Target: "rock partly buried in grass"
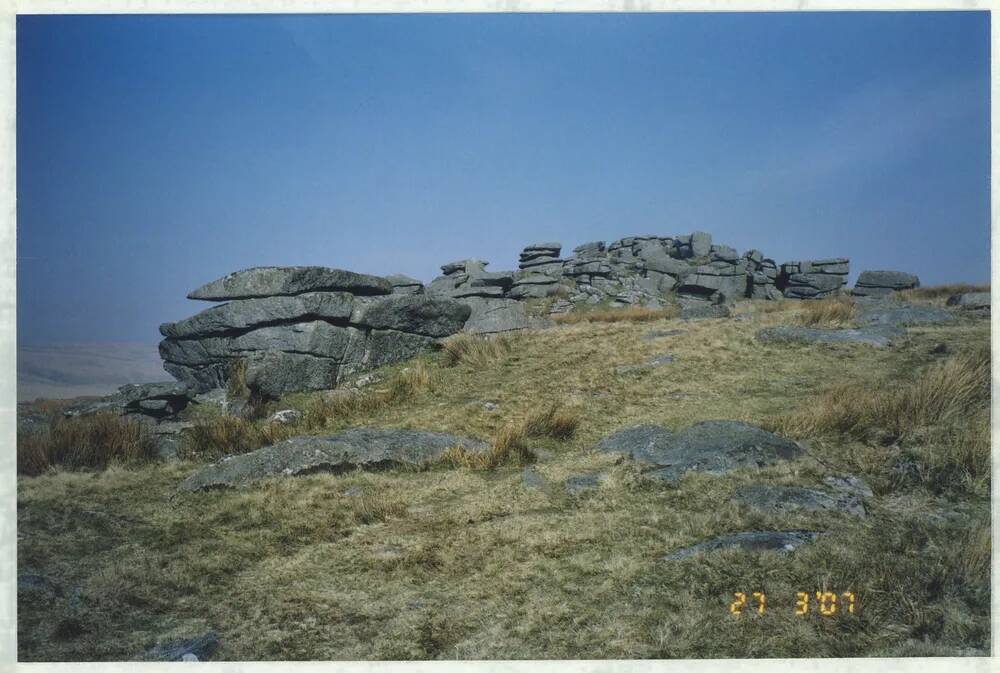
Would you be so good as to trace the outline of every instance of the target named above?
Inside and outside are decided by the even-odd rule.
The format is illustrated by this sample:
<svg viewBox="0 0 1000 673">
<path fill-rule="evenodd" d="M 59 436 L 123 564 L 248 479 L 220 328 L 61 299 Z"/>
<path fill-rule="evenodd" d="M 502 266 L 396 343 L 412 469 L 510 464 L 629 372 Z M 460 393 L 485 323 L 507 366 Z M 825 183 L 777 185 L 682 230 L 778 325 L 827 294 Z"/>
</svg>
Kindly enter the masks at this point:
<svg viewBox="0 0 1000 673">
<path fill-rule="evenodd" d="M 564 488 L 570 495 L 575 495 L 588 490 L 596 489 L 600 483 L 601 476 L 596 473 L 590 473 L 573 476 L 566 479 L 564 483 Z"/>
<path fill-rule="evenodd" d="M 780 553 L 787 553 L 802 545 L 813 541 L 823 532 L 794 530 L 796 531 L 755 531 L 743 532 L 722 536 L 676 550 L 661 557 L 662 560 L 675 560 L 687 558 L 698 554 L 727 549 L 737 549 L 753 552 L 773 551 Z"/>
<path fill-rule="evenodd" d="M 666 428 L 653 424 L 644 424 L 619 430 L 605 437 L 597 444 L 596 449 L 601 452 L 622 454 L 626 457 L 644 465 L 656 465 L 659 458 L 669 446 L 669 442 L 674 438 L 674 433 Z"/>
<path fill-rule="evenodd" d="M 177 489 L 186 492 L 237 486 L 271 476 L 292 476 L 320 472 L 342 472 L 356 468 L 381 469 L 405 466 L 419 466 L 439 458 L 450 448 L 461 447 L 468 451 L 477 452 L 487 450 L 487 445 L 479 440 L 443 433 L 404 429 L 362 427 L 350 429 L 328 437 L 306 436 L 297 437 L 244 454 L 231 457 L 205 467 L 183 481 Z"/>
<path fill-rule="evenodd" d="M 617 366 L 615 369 L 615 374 L 624 374 L 637 371 L 641 371 L 651 369 L 663 365 L 673 363 L 676 359 L 674 355 L 668 353 L 659 355 L 644 363 Z"/>
<path fill-rule="evenodd" d="M 929 306 L 921 306 L 894 301 L 880 300 L 857 300 L 857 320 L 864 325 L 900 326 L 946 324 L 955 320 L 954 314 L 947 310 Z"/>
<path fill-rule="evenodd" d="M 219 637 L 213 630 L 200 636 L 187 639 L 177 640 L 158 645 L 146 651 L 141 659 L 147 661 L 201 661 L 207 659 L 215 652 L 219 645 Z"/>
<path fill-rule="evenodd" d="M 656 339 L 669 337 L 687 333 L 688 330 L 682 329 L 670 329 L 668 330 L 655 330 L 647 333 L 641 338 L 645 341 L 651 341 Z"/>
<path fill-rule="evenodd" d="M 963 310 L 976 311 L 989 311 L 991 306 L 990 292 L 972 292 L 970 293 L 961 293 L 950 296 L 947 301 L 947 305 L 955 307 Z"/>
<path fill-rule="evenodd" d="M 853 329 L 820 329 L 791 325 L 782 325 L 763 329 L 756 334 L 757 339 L 764 342 L 793 343 L 862 344 L 877 347 L 886 347 L 895 344 L 905 333 L 904 329 L 890 325 L 874 325 Z"/>
<path fill-rule="evenodd" d="M 812 511 L 840 511 L 853 516 L 864 517 L 866 512 L 860 497 L 850 493 L 831 493 L 809 488 L 793 486 L 754 485 L 736 491 L 732 497 L 737 501 L 764 511 L 779 512 Z"/>
<path fill-rule="evenodd" d="M 731 316 L 731 308 L 726 304 L 715 304 L 704 301 L 693 301 L 685 303 L 681 303 L 678 316 L 681 320 L 688 321 L 707 319 L 725 318 Z"/>
<path fill-rule="evenodd" d="M 526 489 L 540 490 L 545 487 L 545 481 L 537 472 L 533 467 L 529 466 L 523 469 L 521 473 L 521 480 Z"/>
<path fill-rule="evenodd" d="M 689 471 L 717 474 L 722 474 L 745 468 L 759 468 L 800 457 L 803 453 L 798 444 L 758 427 L 739 421 L 716 420 L 697 423 L 676 434 L 656 425 L 645 425 L 621 430 L 603 439 L 596 447 L 599 451 L 623 454 L 635 461 L 644 469 L 646 476 L 671 483 L 678 480 Z"/>
</svg>

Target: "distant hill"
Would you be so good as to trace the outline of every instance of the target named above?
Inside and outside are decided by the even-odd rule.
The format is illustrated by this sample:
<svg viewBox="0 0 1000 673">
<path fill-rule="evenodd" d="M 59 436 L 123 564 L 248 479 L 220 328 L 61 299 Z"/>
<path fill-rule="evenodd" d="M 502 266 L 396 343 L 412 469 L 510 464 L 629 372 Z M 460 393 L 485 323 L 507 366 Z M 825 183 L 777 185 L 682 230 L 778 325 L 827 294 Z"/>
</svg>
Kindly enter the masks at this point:
<svg viewBox="0 0 1000 673">
<path fill-rule="evenodd" d="M 104 344 L 68 344 L 41 346 L 19 345 L 17 349 L 17 401 L 30 401 L 38 398 L 57 399 L 89 395 L 102 395 L 113 392 L 122 384 L 168 380 L 172 379 L 164 370 L 155 344 L 108 343 Z"/>
</svg>

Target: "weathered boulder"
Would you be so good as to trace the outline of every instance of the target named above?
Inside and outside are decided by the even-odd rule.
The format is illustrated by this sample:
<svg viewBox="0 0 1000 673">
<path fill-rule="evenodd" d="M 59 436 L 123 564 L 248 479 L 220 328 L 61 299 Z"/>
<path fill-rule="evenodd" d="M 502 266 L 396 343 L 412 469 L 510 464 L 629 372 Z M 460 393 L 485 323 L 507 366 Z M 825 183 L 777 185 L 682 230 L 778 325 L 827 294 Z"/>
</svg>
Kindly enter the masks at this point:
<svg viewBox="0 0 1000 673">
<path fill-rule="evenodd" d="M 402 274 L 394 274 L 386 277 L 391 285 L 393 294 L 419 294 L 424 292 L 424 284 L 418 280 Z"/>
<path fill-rule="evenodd" d="M 461 447 L 469 451 L 485 451 L 488 445 L 478 440 L 444 433 L 404 429 L 362 427 L 348 430 L 326 437 L 302 436 L 244 454 L 231 457 L 205 467 L 190 476 L 181 483 L 177 490 L 184 492 L 243 485 L 270 476 L 293 476 L 323 471 L 339 473 L 357 468 L 370 469 L 387 469 L 404 466 L 417 467 L 439 458 L 451 447 Z"/>
<path fill-rule="evenodd" d="M 294 296 L 279 296 L 237 300 L 211 307 L 191 317 L 172 323 L 165 323 L 160 326 L 160 332 L 166 337 L 181 339 L 224 334 L 269 324 L 320 319 L 345 322 L 350 318 L 356 300 L 352 294 L 344 292 L 309 292 Z"/>
<path fill-rule="evenodd" d="M 862 344 L 877 347 L 886 347 L 895 344 L 905 333 L 904 329 L 891 325 L 874 325 L 852 329 L 821 329 L 792 325 L 781 325 L 762 329 L 757 333 L 756 338 L 762 342 L 847 344 Z"/>
<path fill-rule="evenodd" d="M 794 442 L 747 423 L 736 421 L 717 420 L 697 423 L 676 434 L 658 426 L 643 425 L 619 431 L 601 440 L 596 447 L 598 451 L 622 454 L 638 463 L 647 470 L 647 476 L 668 482 L 675 482 L 689 471 L 722 474 L 739 469 L 764 467 L 782 461 L 795 459 L 802 455 L 802 449 Z"/>
<path fill-rule="evenodd" d="M 815 299 L 827 297 L 837 293 L 845 285 L 849 271 L 849 260 L 842 258 L 783 263 L 777 281 L 777 286 L 783 293 L 785 297 L 803 299 Z"/>
<path fill-rule="evenodd" d="M 127 384 L 119 388 L 117 392 L 109 396 L 87 400 L 63 409 L 63 417 L 85 416 L 100 412 L 112 412 L 122 414 L 139 414 L 159 419 L 177 414 L 189 404 L 193 394 L 185 384 L 174 381 L 137 384 Z"/>
<path fill-rule="evenodd" d="M 899 326 L 912 325 L 943 324 L 955 321 L 955 317 L 950 311 L 935 307 L 917 305 L 895 301 L 864 299 L 858 299 L 856 303 L 857 307 L 857 320 L 866 325 L 882 325 Z"/>
<path fill-rule="evenodd" d="M 886 296 L 895 291 L 920 287 L 919 278 L 915 275 L 899 271 L 867 270 L 860 274 L 852 291 L 852 295 L 863 296 Z"/>
<path fill-rule="evenodd" d="M 472 312 L 470 306 L 452 299 L 422 295 L 396 295 L 370 302 L 357 308 L 351 316 L 351 323 L 376 329 L 388 329 L 434 337 L 444 337 L 460 331 Z"/>
<path fill-rule="evenodd" d="M 720 260 L 696 267 L 688 273 L 681 277 L 676 290 L 679 295 L 685 295 L 697 298 L 710 299 L 718 303 L 746 296 L 747 291 L 746 264 L 742 262 L 730 263 Z"/>
<path fill-rule="evenodd" d="M 188 299 L 218 301 L 302 294 L 313 291 L 339 291 L 359 295 L 372 295 L 389 294 L 392 290 L 391 284 L 384 278 L 337 269 L 312 266 L 293 267 L 256 267 L 235 272 L 197 288 L 188 295 Z"/>
<path fill-rule="evenodd" d="M 812 542 L 824 533 L 817 531 L 753 531 L 741 532 L 722 536 L 676 550 L 661 557 L 662 560 L 675 560 L 687 558 L 698 554 L 727 549 L 739 549 L 744 551 L 755 552 L 773 551 L 780 553 L 787 553 L 804 544 Z"/>
<path fill-rule="evenodd" d="M 465 301 L 472 311 L 463 328 L 467 332 L 482 334 L 492 334 L 526 329 L 536 324 L 528 315 L 524 303 L 510 298 L 491 299 L 483 298 L 470 298 Z"/>
<path fill-rule="evenodd" d="M 963 310 L 978 311 L 989 311 L 991 306 L 991 292 L 971 292 L 969 293 L 961 293 L 950 296 L 947 301 L 947 305 L 955 307 Z"/>
</svg>

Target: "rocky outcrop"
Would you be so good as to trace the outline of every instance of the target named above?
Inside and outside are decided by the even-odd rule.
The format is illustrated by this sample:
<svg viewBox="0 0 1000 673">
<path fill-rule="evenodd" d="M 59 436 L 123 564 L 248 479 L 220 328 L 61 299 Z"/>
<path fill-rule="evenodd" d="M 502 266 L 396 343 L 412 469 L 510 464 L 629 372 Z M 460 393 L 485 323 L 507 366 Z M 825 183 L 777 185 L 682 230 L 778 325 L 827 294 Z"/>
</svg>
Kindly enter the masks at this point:
<svg viewBox="0 0 1000 673">
<path fill-rule="evenodd" d="M 756 249 L 741 254 L 702 231 L 678 236 L 634 235 L 611 242 L 593 241 L 576 246 L 569 257 L 562 257 L 563 245 L 558 242 L 531 243 L 520 252 L 517 271 L 487 271 L 488 261 L 472 258 L 443 263 L 440 275 L 428 284 L 400 274 L 385 278 L 324 267 L 259 267 L 238 271 L 206 284 L 187 295 L 193 299 L 225 302 L 182 320 L 161 325 L 163 368 L 195 393 L 225 386 L 236 364 L 244 364 L 247 383 L 258 393 L 272 398 L 286 392 L 331 388 L 360 373 L 433 349 L 437 340 L 463 329 L 471 333 L 494 334 L 549 324 L 537 315 L 562 313 L 589 305 L 659 307 L 667 303 L 678 303 L 682 319 L 727 317 L 732 300 L 745 297 L 767 300 L 826 297 L 839 291 L 846 279 L 849 261 L 841 258 L 778 264 Z"/>
<path fill-rule="evenodd" d="M 402 466 L 419 466 L 439 458 L 451 447 L 461 447 L 468 451 L 485 451 L 488 445 L 478 440 L 442 433 L 403 429 L 362 427 L 348 430 L 327 437 L 301 436 L 247 453 L 230 457 L 199 470 L 181 483 L 177 490 L 184 492 L 239 486 L 270 476 L 293 476 L 318 472 L 341 472 L 357 468 L 370 469 L 384 469 Z"/>
<path fill-rule="evenodd" d="M 128 384 L 121 387 L 112 395 L 73 405 L 63 410 L 64 417 L 84 416 L 100 412 L 112 412 L 124 415 L 137 415 L 160 419 L 175 415 L 185 408 L 191 401 L 191 393 L 185 385 L 173 381 L 139 384 Z"/>
<path fill-rule="evenodd" d="M 820 299 L 836 294 L 846 283 L 849 272 L 849 260 L 841 258 L 808 261 L 788 262 L 781 265 L 781 269 L 776 282 L 785 297 L 801 299 Z"/>
<path fill-rule="evenodd" d="M 915 275 L 899 271 L 867 270 L 860 274 L 851 293 L 857 296 L 872 296 L 876 297 L 887 296 L 896 291 L 915 288 L 920 286 L 919 278 Z"/>
<path fill-rule="evenodd" d="M 268 267 L 237 272 L 203 286 L 189 296 L 199 298 L 233 298 L 230 302 L 209 308 L 189 318 L 159 327 L 164 338 L 159 347 L 165 369 L 195 393 L 225 386 L 235 363 L 243 363 L 248 387 L 266 397 L 277 397 L 286 392 L 333 388 L 346 377 L 409 358 L 432 348 L 437 340 L 461 330 L 471 313 L 471 307 L 450 297 L 421 295 L 410 280 L 390 280 L 338 270 L 315 267 Z M 414 291 L 395 292 L 395 288 L 409 288 Z"/>
</svg>

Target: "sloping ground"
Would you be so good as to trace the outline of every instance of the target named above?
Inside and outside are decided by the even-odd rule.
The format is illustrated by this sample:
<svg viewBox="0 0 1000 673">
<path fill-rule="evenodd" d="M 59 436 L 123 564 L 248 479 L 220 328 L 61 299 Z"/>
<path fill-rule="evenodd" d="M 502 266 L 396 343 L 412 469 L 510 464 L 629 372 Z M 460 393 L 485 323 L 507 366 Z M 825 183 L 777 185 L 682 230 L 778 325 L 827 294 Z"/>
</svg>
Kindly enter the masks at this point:
<svg viewBox="0 0 1000 673">
<path fill-rule="evenodd" d="M 57 472 L 18 481 L 18 573 L 41 576 L 19 589 L 19 659 L 24 660 L 132 659 L 157 643 L 216 631 L 221 644 L 211 659 L 613 658 L 982 655 L 989 652 L 989 488 L 982 467 L 942 469 L 939 457 L 974 433 L 989 435 L 982 407 L 971 408 L 949 427 L 921 428 L 903 437 L 873 428 L 870 433 L 793 435 L 807 452 L 801 459 L 719 475 L 689 474 L 673 484 L 646 477 L 635 464 L 593 449 L 601 438 L 629 426 L 654 423 L 675 431 L 704 420 L 734 419 L 776 429 L 799 427 L 782 419 L 816 406 L 819 394 L 836 386 L 907 382 L 946 357 L 989 343 L 989 321 L 963 318 L 945 326 L 913 326 L 896 346 L 765 343 L 754 338 L 761 328 L 789 322 L 791 306 L 742 308 L 739 319 L 572 324 L 521 336 L 511 352 L 474 364 L 430 357 L 434 385 L 409 397 L 333 420 L 316 435 L 356 425 L 411 428 L 488 439 L 503 425 L 554 402 L 577 413 L 581 424 L 571 439 L 528 439 L 539 460 L 527 474 L 517 464 L 482 470 L 440 464 L 424 469 L 368 471 L 270 478 L 236 489 L 178 494 L 177 486 L 205 465 L 193 461 L 90 473 Z M 758 485 L 821 488 L 837 475 L 856 475 L 872 486 L 863 516 L 831 508 L 754 508 L 745 495 Z M 803 543 L 792 551 L 724 549 L 688 555 L 674 553 L 714 538 L 748 531 L 782 531 Z M 834 615 L 821 615 L 816 591 L 837 594 L 842 608 Z M 303 395 L 284 402 L 308 410 L 317 398 Z M 796 615 L 800 591 L 812 598 L 805 615 Z M 669 354 L 658 366 L 625 368 Z M 748 602 L 730 611 L 739 591 Z M 754 591 L 767 596 L 763 615 Z"/>
</svg>

